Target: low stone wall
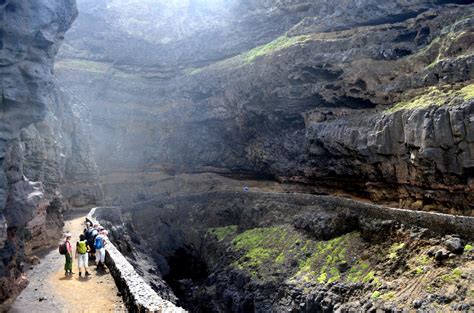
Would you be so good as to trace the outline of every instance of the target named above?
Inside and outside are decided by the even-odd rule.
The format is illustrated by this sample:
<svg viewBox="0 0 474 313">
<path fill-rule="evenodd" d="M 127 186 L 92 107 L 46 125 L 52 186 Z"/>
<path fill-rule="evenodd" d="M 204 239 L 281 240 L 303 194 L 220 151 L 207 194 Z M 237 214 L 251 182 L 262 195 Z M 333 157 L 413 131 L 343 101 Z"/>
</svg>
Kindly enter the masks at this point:
<svg viewBox="0 0 474 313">
<path fill-rule="evenodd" d="M 165 313 L 178 312 L 186 312 L 185 310 L 162 298 L 148 285 L 127 260 L 113 244 L 109 243 L 106 248 L 106 264 L 111 273 L 129 311 L 132 312 L 161 312 Z M 118 210 L 112 207 L 108 208 L 103 208 L 93 208 L 87 216 L 87 220 L 93 223 L 100 223 L 100 216 L 98 221 L 97 216 L 100 210 L 109 211 Z"/>
<path fill-rule="evenodd" d="M 390 220 L 394 220 L 407 225 L 425 228 L 442 235 L 451 234 L 455 234 L 460 235 L 468 239 L 474 239 L 474 217 L 438 213 L 394 208 L 370 204 L 358 201 L 330 196 L 309 195 L 287 194 L 276 194 L 276 197 L 281 197 L 287 201 L 294 201 L 299 203 L 312 204 L 317 204 L 322 207 L 337 208 L 343 208 L 348 209 L 357 215 L 375 219 Z"/>
<path fill-rule="evenodd" d="M 406 225 L 426 228 L 434 232 L 442 235 L 449 234 L 456 234 L 469 239 L 474 239 L 474 217 L 445 214 L 440 213 L 400 209 L 366 203 L 349 199 L 330 196 L 303 194 L 281 193 L 245 192 L 228 192 L 216 191 L 214 192 L 202 193 L 172 197 L 162 197 L 137 204 L 126 210 L 135 211 L 151 207 L 163 207 L 168 203 L 178 203 L 183 200 L 187 203 L 206 203 L 218 199 L 223 202 L 232 203 L 233 200 L 238 199 L 249 206 L 256 201 L 270 202 L 273 201 L 290 204 L 297 206 L 320 208 L 330 211 L 343 210 L 348 210 L 358 216 L 362 216 L 373 219 L 392 220 L 398 221 Z"/>
</svg>

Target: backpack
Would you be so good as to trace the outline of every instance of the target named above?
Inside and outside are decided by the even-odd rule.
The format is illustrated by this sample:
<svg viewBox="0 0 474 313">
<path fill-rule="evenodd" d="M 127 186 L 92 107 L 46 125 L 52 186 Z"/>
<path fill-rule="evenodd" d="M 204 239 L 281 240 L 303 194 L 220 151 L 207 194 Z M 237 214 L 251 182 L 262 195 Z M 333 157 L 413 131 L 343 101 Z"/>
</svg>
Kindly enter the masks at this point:
<svg viewBox="0 0 474 313">
<path fill-rule="evenodd" d="M 65 242 L 59 245 L 59 253 L 62 255 L 66 255 L 67 251 L 67 249 L 66 242 Z"/>
<path fill-rule="evenodd" d="M 100 249 L 103 248 L 104 244 L 103 246 L 103 238 L 101 236 L 97 236 L 95 239 L 94 245 L 96 249 Z"/>
<path fill-rule="evenodd" d="M 87 241 L 83 240 L 85 241 L 78 241 L 77 246 L 77 250 L 79 254 L 86 254 L 87 252 Z"/>
</svg>

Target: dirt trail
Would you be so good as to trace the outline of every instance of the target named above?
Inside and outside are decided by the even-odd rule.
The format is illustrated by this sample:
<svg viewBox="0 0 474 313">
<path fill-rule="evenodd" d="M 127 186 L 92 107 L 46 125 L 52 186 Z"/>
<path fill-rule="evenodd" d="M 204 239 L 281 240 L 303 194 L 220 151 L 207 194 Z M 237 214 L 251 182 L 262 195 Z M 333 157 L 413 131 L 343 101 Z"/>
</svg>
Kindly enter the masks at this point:
<svg viewBox="0 0 474 313">
<path fill-rule="evenodd" d="M 64 257 L 55 249 L 41 259 L 41 263 L 33 268 L 28 274 L 30 280 L 30 284 L 19 296 L 10 308 L 9 312 L 126 312 L 124 305 L 113 280 L 108 270 L 100 272 L 96 270 L 96 266 L 90 261 L 89 269 L 93 276 L 87 279 L 78 277 L 77 259 L 74 259 L 73 268 L 74 275 L 70 276 L 64 276 Z M 74 248 L 79 235 L 83 231 L 85 218 L 81 217 L 68 220 L 63 230 L 73 233 L 73 244 Z"/>
</svg>

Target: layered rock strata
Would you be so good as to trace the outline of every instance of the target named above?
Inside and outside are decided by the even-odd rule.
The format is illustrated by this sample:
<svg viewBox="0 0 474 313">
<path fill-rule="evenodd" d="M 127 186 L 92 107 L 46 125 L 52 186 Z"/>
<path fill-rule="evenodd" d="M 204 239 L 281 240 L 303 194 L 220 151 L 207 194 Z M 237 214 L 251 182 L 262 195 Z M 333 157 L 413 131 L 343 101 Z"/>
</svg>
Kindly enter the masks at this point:
<svg viewBox="0 0 474 313">
<path fill-rule="evenodd" d="M 27 1 L 7 0 L 0 2 L 0 88 L 1 93 L 0 106 L 1 110 L 0 135 L 0 175 L 1 247 L 0 254 L 3 261 L 0 265 L 0 302 L 17 294 L 28 281 L 23 275 L 25 243 L 30 240 L 31 245 L 26 247 L 27 252 L 47 246 L 60 231 L 62 225 L 61 212 L 63 207 L 59 199 L 59 194 L 50 193 L 50 182 L 54 181 L 55 172 L 48 168 L 42 171 L 43 177 L 33 177 L 30 171 L 36 167 L 48 166 L 43 155 L 31 157 L 39 150 L 31 146 L 43 144 L 44 154 L 48 153 L 47 144 L 34 139 L 33 124 L 41 122 L 55 104 L 53 77 L 53 65 L 55 56 L 66 32 L 77 15 L 76 2 L 71 0 L 51 1 Z M 30 163 L 34 159 L 35 166 Z"/>
<path fill-rule="evenodd" d="M 106 174 L 155 171 L 169 174 L 213 171 L 237 177 L 250 174 L 256 177 L 318 187 L 320 192 L 343 192 L 381 202 L 392 202 L 407 208 L 472 215 L 473 122 L 472 49 L 472 5 L 465 1 L 400 1 L 381 3 L 376 1 L 294 2 L 249 2 L 217 1 L 207 4 L 193 1 L 176 6 L 161 2 L 152 10 L 148 2 L 128 1 L 119 5 L 112 0 L 94 3 L 78 1 L 84 13 L 68 39 L 57 67 L 60 79 L 91 107 L 93 114 L 93 131 L 99 169 Z M 155 13 L 162 17 L 159 23 L 151 23 Z M 90 34 L 91 40 L 82 40 L 84 33 Z M 137 15 L 143 23 L 137 25 Z M 135 48 L 132 54 L 127 45 Z"/>
</svg>

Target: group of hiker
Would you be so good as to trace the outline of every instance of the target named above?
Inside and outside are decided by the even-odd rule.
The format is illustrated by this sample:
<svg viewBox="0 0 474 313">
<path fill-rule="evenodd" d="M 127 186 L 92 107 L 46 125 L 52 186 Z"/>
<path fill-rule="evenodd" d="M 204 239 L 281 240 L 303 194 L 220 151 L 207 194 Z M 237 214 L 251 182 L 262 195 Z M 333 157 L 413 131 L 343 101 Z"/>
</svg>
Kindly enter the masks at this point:
<svg viewBox="0 0 474 313">
<path fill-rule="evenodd" d="M 78 263 L 79 277 L 87 277 L 91 275 L 89 272 L 89 258 L 94 261 L 95 260 L 98 270 L 105 269 L 105 248 L 108 238 L 108 231 L 104 229 L 101 225 L 97 224 L 92 225 L 90 222 L 87 222 L 83 233 L 79 235 L 79 240 L 77 241 L 74 255 Z M 65 255 L 65 274 L 66 276 L 74 274 L 72 271 L 73 261 L 73 249 L 71 241 L 73 236 L 70 232 L 65 235 L 65 240 L 59 247 L 60 254 Z"/>
</svg>

